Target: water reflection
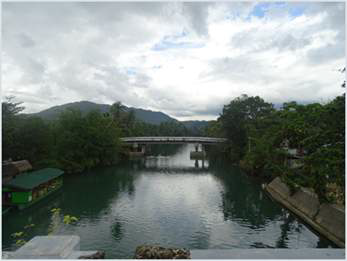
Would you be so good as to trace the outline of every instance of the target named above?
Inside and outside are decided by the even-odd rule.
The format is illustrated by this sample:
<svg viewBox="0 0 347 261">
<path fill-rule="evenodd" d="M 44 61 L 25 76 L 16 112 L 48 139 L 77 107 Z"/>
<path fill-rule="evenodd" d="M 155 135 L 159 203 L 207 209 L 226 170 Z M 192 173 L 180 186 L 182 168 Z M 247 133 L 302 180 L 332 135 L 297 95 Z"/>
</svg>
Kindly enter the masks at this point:
<svg viewBox="0 0 347 261">
<path fill-rule="evenodd" d="M 281 214 L 281 208 L 274 204 L 267 198 L 263 196 L 263 192 L 258 183 L 253 182 L 236 167 L 229 165 L 213 165 L 211 172 L 220 179 L 224 189 L 221 191 L 223 200 L 222 203 L 222 209 L 225 220 L 242 219 L 251 229 L 258 229 L 264 227 L 267 221 L 277 219 Z"/>
<path fill-rule="evenodd" d="M 124 229 L 121 222 L 116 218 L 115 218 L 111 227 L 111 230 L 112 236 L 116 241 L 120 241 L 123 237 L 124 233 Z"/>
<path fill-rule="evenodd" d="M 221 249 L 236 248 L 269 248 L 273 247 L 296 248 L 333 246 L 330 242 L 314 234 L 294 216 L 269 199 L 263 192 L 258 181 L 247 177 L 236 167 L 218 160 L 190 160 L 190 151 L 194 150 L 194 146 L 178 146 L 170 145 L 172 156 L 163 152 L 131 162 L 126 162 L 114 167 L 96 169 L 79 175 L 66 175 L 62 190 L 49 200 L 26 211 L 8 215 L 3 220 L 3 249 L 15 248 L 15 243 L 10 234 L 20 231 L 28 223 L 37 224 L 28 233 L 27 240 L 36 235 L 46 235 L 51 229 L 53 234 L 73 234 L 81 236 L 81 249 L 92 250 L 96 249 L 106 251 L 108 258 L 132 258 L 134 249 L 140 244 L 156 244 L 196 249 L 217 248 Z M 61 208 L 61 216 L 68 214 L 78 217 L 79 221 L 75 224 L 66 226 L 61 224 L 60 220 L 52 218 L 50 208 Z"/>
<path fill-rule="evenodd" d="M 134 182 L 137 176 L 129 174 L 136 165 L 124 165 L 120 168 L 106 168 L 100 169 L 96 175 L 91 171 L 82 174 L 72 175 L 65 178 L 64 191 L 61 201 L 60 207 L 72 215 L 77 216 L 86 216 L 97 219 L 100 213 L 109 209 L 110 203 L 121 193 L 126 193 L 131 196 L 135 193 Z"/>
<path fill-rule="evenodd" d="M 293 228 L 293 226 L 295 222 L 295 219 L 293 215 L 285 215 L 283 224 L 280 225 L 281 230 L 281 234 L 279 238 L 276 242 L 276 247 L 279 248 L 287 248 L 287 243 L 285 243 L 289 240 L 288 235 L 288 234 Z M 298 228 L 297 232 L 300 232 L 300 228 Z"/>
</svg>

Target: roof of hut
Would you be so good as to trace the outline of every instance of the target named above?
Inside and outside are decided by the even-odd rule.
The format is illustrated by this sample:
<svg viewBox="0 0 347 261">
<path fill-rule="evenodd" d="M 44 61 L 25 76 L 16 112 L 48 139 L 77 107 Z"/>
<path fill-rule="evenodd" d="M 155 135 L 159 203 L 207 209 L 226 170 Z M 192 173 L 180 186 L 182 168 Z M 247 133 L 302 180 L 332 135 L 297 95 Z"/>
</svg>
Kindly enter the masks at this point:
<svg viewBox="0 0 347 261">
<path fill-rule="evenodd" d="M 32 169 L 32 167 L 28 160 L 23 160 L 19 161 L 16 161 L 12 162 L 19 171 L 20 172 L 24 172 L 28 171 Z"/>
<path fill-rule="evenodd" d="M 23 160 L 19 161 L 11 161 L 3 162 L 2 167 L 2 176 L 6 177 L 13 176 L 14 176 L 22 172 L 24 172 L 28 171 L 32 169 L 32 167 L 28 160 Z"/>
<path fill-rule="evenodd" d="M 19 175 L 14 179 L 8 182 L 5 186 L 7 187 L 20 188 L 18 189 L 30 190 L 38 186 L 62 175 L 63 175 L 64 171 L 54 168 L 47 168 L 43 169 L 27 173 Z"/>
</svg>

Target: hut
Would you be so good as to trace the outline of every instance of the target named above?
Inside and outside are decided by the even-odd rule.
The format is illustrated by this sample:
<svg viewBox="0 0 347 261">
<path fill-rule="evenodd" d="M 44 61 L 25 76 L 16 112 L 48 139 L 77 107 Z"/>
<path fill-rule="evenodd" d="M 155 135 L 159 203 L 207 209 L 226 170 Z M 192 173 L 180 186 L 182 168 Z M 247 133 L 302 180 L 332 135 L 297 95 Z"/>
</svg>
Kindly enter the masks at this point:
<svg viewBox="0 0 347 261">
<path fill-rule="evenodd" d="M 62 170 L 54 168 L 46 168 L 39 170 L 20 174 L 3 185 L 2 194 L 2 202 L 4 206 L 13 206 L 22 209 L 27 207 L 37 202 L 46 197 L 61 187 L 63 183 L 62 176 L 64 172 Z"/>
<path fill-rule="evenodd" d="M 4 161 L 2 164 L 2 180 L 3 184 L 5 184 L 16 177 L 18 174 L 26 172 L 31 170 L 33 168 L 32 167 L 28 160 L 14 161 L 10 161 L 12 160 L 8 161 Z"/>
</svg>

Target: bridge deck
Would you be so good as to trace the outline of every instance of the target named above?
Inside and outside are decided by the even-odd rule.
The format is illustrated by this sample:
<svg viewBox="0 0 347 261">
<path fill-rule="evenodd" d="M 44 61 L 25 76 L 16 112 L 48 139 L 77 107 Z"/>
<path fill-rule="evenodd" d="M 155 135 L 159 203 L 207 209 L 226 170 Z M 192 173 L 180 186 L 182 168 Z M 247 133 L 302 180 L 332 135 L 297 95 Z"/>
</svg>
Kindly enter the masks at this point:
<svg viewBox="0 0 347 261">
<path fill-rule="evenodd" d="M 170 143 L 179 144 L 190 143 L 209 144 L 213 144 L 224 143 L 228 139 L 222 138 L 200 137 L 172 137 L 160 136 L 158 137 L 125 137 L 120 139 L 125 143 L 129 143 L 148 144 L 157 144 Z"/>
</svg>

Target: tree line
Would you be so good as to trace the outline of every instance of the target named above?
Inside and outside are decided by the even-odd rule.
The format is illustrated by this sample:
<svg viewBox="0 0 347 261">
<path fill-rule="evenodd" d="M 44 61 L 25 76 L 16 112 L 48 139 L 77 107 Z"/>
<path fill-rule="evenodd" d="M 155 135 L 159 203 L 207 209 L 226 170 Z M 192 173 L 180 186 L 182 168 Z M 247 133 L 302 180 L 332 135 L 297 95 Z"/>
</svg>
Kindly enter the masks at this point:
<svg viewBox="0 0 347 261">
<path fill-rule="evenodd" d="M 265 102 L 260 96 L 252 97 L 243 95 L 234 99 L 228 104 L 224 106 L 223 111 L 217 120 L 210 122 L 206 129 L 206 135 L 211 136 L 228 138 L 228 144 L 223 147 L 229 160 L 237 163 L 250 174 L 268 178 L 272 178 L 279 175 L 294 191 L 299 186 L 312 187 L 322 201 L 334 201 L 339 200 L 344 202 L 345 180 L 345 93 L 325 104 L 315 103 L 305 105 L 294 102 L 284 103 L 280 109 L 275 109 L 273 104 Z M 294 168 L 289 164 L 291 156 L 288 149 L 295 149 L 300 152 L 301 166 Z M 331 186 L 334 192 L 329 193 Z"/>
<path fill-rule="evenodd" d="M 6 160 L 10 159 L 15 160 L 19 160 L 26 159 L 30 161 L 34 168 L 49 167 L 57 167 L 63 169 L 68 172 L 80 172 L 86 169 L 101 165 L 109 165 L 117 163 L 121 157 L 122 148 L 120 138 L 127 136 L 184 136 L 193 134 L 181 122 L 164 122 L 159 125 L 149 124 L 136 119 L 134 111 L 129 111 L 123 106 L 121 102 L 115 102 L 111 107 L 109 113 L 102 113 L 98 110 L 92 111 L 84 115 L 79 110 L 67 109 L 60 114 L 57 120 L 51 121 L 46 121 L 36 116 L 29 116 L 21 113 L 24 109 L 21 102 L 14 102 L 14 97 L 8 97 L 2 104 L 2 159 Z"/>
</svg>

